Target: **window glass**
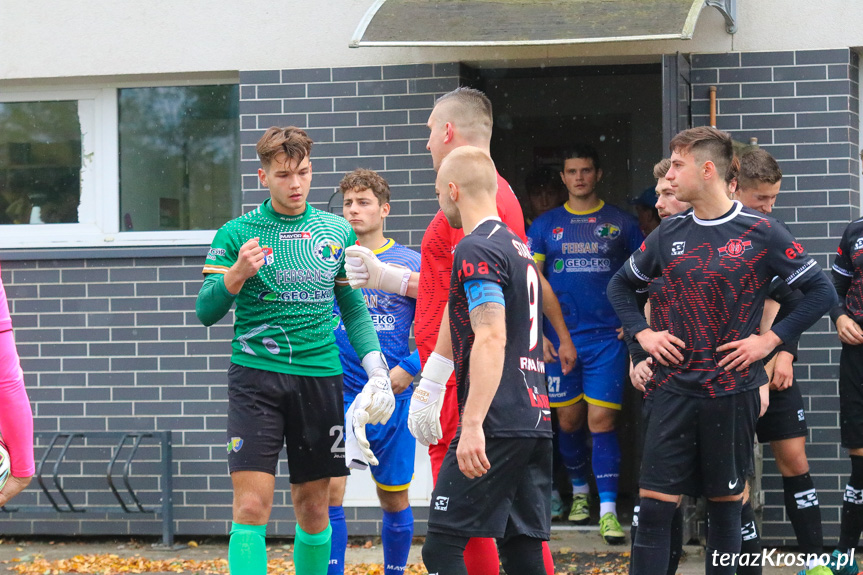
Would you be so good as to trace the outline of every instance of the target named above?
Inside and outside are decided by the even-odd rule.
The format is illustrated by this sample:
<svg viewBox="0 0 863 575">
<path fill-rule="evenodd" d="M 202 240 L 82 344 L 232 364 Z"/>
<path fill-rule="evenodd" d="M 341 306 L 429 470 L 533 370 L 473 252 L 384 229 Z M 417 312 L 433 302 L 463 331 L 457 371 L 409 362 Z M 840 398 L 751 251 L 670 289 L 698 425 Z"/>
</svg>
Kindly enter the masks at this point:
<svg viewBox="0 0 863 575">
<path fill-rule="evenodd" d="M 53 101 L 49 102 L 0 102 L 0 224 L 77 223 L 81 194 L 82 134 L 77 101 Z"/>
<path fill-rule="evenodd" d="M 239 215 L 241 208 L 238 95 L 238 85 L 197 86 L 119 89 L 119 117 L 120 231 L 205 230 L 217 229 L 227 221 Z"/>
</svg>

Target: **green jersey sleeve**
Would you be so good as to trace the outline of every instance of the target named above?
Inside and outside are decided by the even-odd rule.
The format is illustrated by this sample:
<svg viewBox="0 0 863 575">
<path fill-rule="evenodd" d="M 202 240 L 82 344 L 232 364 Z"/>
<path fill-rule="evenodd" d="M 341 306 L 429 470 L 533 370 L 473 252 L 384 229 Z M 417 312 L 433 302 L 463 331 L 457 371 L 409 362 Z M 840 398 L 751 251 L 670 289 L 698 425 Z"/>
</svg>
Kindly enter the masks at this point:
<svg viewBox="0 0 863 575">
<path fill-rule="evenodd" d="M 337 282 L 334 288 L 335 297 L 341 312 L 341 318 L 350 343 L 357 355 L 361 359 L 371 352 L 376 351 L 380 352 L 381 348 L 367 307 L 360 289 L 355 290 L 348 285 Z"/>
<path fill-rule="evenodd" d="M 224 283 L 224 275 L 214 273 L 206 276 L 196 300 L 196 314 L 199 320 L 204 325 L 208 327 L 216 323 L 226 315 L 235 301 L 236 295 L 229 292 Z"/>
</svg>

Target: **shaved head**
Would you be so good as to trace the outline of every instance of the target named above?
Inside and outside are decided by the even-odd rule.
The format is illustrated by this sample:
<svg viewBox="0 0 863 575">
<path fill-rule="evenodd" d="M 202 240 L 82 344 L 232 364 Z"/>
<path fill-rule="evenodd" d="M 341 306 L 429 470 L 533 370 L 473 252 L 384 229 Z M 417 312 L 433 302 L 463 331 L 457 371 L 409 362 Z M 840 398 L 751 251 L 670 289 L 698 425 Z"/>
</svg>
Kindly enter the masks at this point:
<svg viewBox="0 0 863 575">
<path fill-rule="evenodd" d="M 461 192 L 472 198 L 482 194 L 495 195 L 497 191 L 497 179 L 496 170 L 493 162 L 487 154 L 478 148 L 471 146 L 462 146 L 452 151 L 444 160 L 438 175 L 438 180 L 445 186 L 450 182 L 455 183 Z"/>
</svg>

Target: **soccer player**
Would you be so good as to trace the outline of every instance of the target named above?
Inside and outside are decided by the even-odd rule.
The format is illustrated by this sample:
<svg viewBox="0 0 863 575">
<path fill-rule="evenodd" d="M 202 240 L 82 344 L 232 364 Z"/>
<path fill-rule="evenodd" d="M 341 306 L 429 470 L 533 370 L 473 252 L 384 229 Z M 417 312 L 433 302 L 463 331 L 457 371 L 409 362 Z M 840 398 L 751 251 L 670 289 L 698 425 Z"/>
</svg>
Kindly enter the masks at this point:
<svg viewBox="0 0 863 575">
<path fill-rule="evenodd" d="M 863 218 L 851 222 L 845 229 L 839 244 L 832 268 L 833 282 L 839 296 L 839 303 L 831 311 L 830 315 L 836 327 L 838 337 L 842 345 L 840 360 L 839 385 L 841 444 L 848 449 L 851 462 L 851 474 L 845 489 L 840 525 L 840 536 L 831 564 L 837 574 L 844 575 L 857 572 L 857 561 L 849 561 L 850 554 L 858 545 L 863 524 L 863 327 L 863 233 Z M 840 558 L 844 567 L 838 568 Z"/>
<path fill-rule="evenodd" d="M 0 435 L 9 453 L 10 473 L 5 485 L 0 492 L 0 506 L 5 505 L 29 484 L 35 471 L 33 440 L 33 418 L 13 334 L 11 318 L 4 286 L 0 279 Z"/>
<path fill-rule="evenodd" d="M 324 575 L 329 561 L 331 529 L 328 518 L 328 488 L 331 477 L 346 476 L 342 374 L 332 323 L 334 297 L 338 301 L 342 321 L 369 380 L 357 398 L 351 424 L 361 436 L 366 423 L 385 423 L 396 405 L 388 376 L 389 371 L 361 293 L 350 288 L 344 272 L 344 246 L 354 244 L 356 236 L 345 219 L 311 207 L 306 200 L 311 186 L 311 140 L 302 129 L 270 127 L 256 144 L 261 166 L 257 175 L 271 195 L 258 208 L 225 224 L 216 234 L 204 267 L 205 278 L 196 303 L 197 317 L 207 327 L 222 318 L 236 301 L 231 363 L 228 372 L 228 460 L 234 492 L 233 517 L 229 547 L 229 565 L 232 575 L 264 575 L 267 569 L 265 532 L 273 501 L 275 474 L 280 451 L 287 445 L 292 500 L 297 521 L 293 560 L 298 574 Z M 375 455 L 366 447 L 362 454 L 370 461 Z"/>
<path fill-rule="evenodd" d="M 816 489 L 810 474 L 805 449 L 805 440 L 807 433 L 803 401 L 799 386 L 793 385 L 793 363 L 797 350 L 797 341 L 793 340 L 778 346 L 772 355 L 765 358 L 765 367 L 770 378 L 768 408 L 755 427 L 759 443 L 770 443 L 777 466 L 783 479 L 785 508 L 796 535 L 800 551 L 805 554 L 821 555 L 823 546 L 821 517 Z M 769 216 L 781 188 L 782 172 L 776 160 L 764 149 L 754 149 L 741 156 L 736 190 L 731 197 L 738 200 L 745 206 Z M 777 289 L 771 289 L 771 297 L 782 303 L 775 321 L 781 321 L 799 301 L 801 294 L 786 287 L 783 282 L 776 281 Z M 745 537 L 757 538 L 753 515 L 748 522 Z"/>
<path fill-rule="evenodd" d="M 753 460 L 754 429 L 759 410 L 759 388 L 767 379 L 761 361 L 777 344 L 795 339 L 835 303 L 835 292 L 818 266 L 801 245 L 777 222 L 728 199 L 725 178 L 733 154 L 730 136 L 713 128 L 701 127 L 683 131 L 671 141 L 671 166 L 666 175 L 678 200 L 691 203 L 694 209 L 665 219 L 613 277 L 608 288 L 609 297 L 625 327 L 657 362 L 656 387 L 647 431 L 640 483 L 641 505 L 631 573 L 664 573 L 668 564 L 671 521 L 682 493 L 697 493 L 706 497 L 709 528 L 705 574 L 733 574 L 736 567 L 731 555 L 740 552 L 741 494 Z M 756 334 L 769 285 L 776 275 L 806 296 L 787 317 L 762 334 Z M 652 331 L 638 307 L 635 291 L 648 285 L 649 279 L 662 275 L 664 282 L 662 289 L 670 304 L 665 331 Z"/>
<path fill-rule="evenodd" d="M 370 467 L 383 513 L 381 536 L 384 556 L 385 575 L 401 575 L 404 571 L 412 541 L 414 520 L 408 497 L 408 488 L 413 476 L 416 442 L 406 426 L 414 376 L 420 371 L 418 352 L 411 353 L 408 344 L 415 311 L 415 299 L 364 288 L 362 292 L 385 357 L 391 368 L 390 375 L 397 407 L 388 422 L 367 429 L 367 440 L 379 464 Z M 381 261 L 419 272 L 420 255 L 383 235 L 384 221 L 390 210 L 390 189 L 386 180 L 374 171 L 358 168 L 342 179 L 339 189 L 343 196 L 343 214 L 353 229 L 360 245 L 373 251 Z M 329 518 L 334 533 L 328 575 L 344 574 L 344 561 L 348 535 L 343 503 L 347 478 L 337 477 L 330 480 Z M 343 324 L 339 319 L 335 333 L 344 374 L 344 405 L 350 406 L 367 382 L 359 358 L 351 345 Z"/>
<path fill-rule="evenodd" d="M 596 188 L 603 175 L 598 154 L 592 146 L 580 145 L 565 152 L 561 176 L 570 196 L 565 204 L 538 217 L 529 229 L 529 243 L 540 270 L 547 278 L 560 303 L 569 332 L 578 352 L 578 361 L 573 371 L 564 375 L 557 364 L 549 364 L 547 373 L 551 406 L 556 409 L 560 427 L 559 448 L 573 486 L 573 501 L 568 520 L 579 525 L 589 522 L 587 470 L 588 454 L 585 422 L 593 440 L 592 464 L 600 499 L 600 533 L 607 544 L 623 544 L 625 536 L 617 517 L 616 506 L 620 461 L 620 450 L 615 424 L 616 415 L 621 408 L 624 381 L 628 367 L 627 346 L 618 337 L 619 322 L 606 296 L 606 287 L 610 278 L 643 240 L 637 219 L 600 199 Z"/>
<path fill-rule="evenodd" d="M 433 478 L 435 482 L 445 454 L 458 426 L 458 412 L 449 336 L 447 302 L 453 265 L 453 251 L 464 234 L 462 230 L 452 228 L 439 210 L 424 234 L 421 246 L 421 273 L 416 275 L 381 263 L 360 247 L 350 247 L 346 269 L 354 287 L 370 287 L 417 297 L 415 337 L 423 368 L 419 384 L 414 391 L 408 422 L 415 437 L 429 449 Z M 454 150 L 466 145 L 477 147 L 490 156 L 493 117 L 491 102 L 480 90 L 461 87 L 438 98 L 427 123 L 430 133 L 427 148 L 431 153 L 434 169 L 438 170 L 445 157 Z M 554 361 L 558 355 L 562 372 L 569 372 L 576 360 L 576 352 L 563 319 L 558 302 L 546 280 L 541 276 L 543 295 L 543 312 L 562 341 L 556 352 L 549 344 L 545 353 L 546 361 Z M 493 539 L 476 537 L 470 541 L 464 554 L 470 575 L 499 575 L 499 559 Z M 521 208 L 507 181 L 497 174 L 497 211 L 502 220 L 518 236 L 526 241 Z M 550 569 L 551 557 L 546 544 L 546 564 Z"/>
<path fill-rule="evenodd" d="M 550 537 L 550 496 L 552 463 L 550 413 L 544 376 L 541 337 L 541 289 L 537 270 L 527 246 L 499 218 L 495 201 L 497 185 L 493 162 L 483 150 L 465 145 L 450 153 L 440 166 L 435 187 L 441 208 L 451 226 L 467 234 L 455 249 L 449 304 L 449 321 L 456 373 L 460 424 L 446 455 L 433 492 L 423 559 L 429 572 L 450 575 L 467 574 L 463 553 L 469 537 L 497 537 L 504 570 L 509 573 L 544 575 L 542 542 Z"/>
</svg>

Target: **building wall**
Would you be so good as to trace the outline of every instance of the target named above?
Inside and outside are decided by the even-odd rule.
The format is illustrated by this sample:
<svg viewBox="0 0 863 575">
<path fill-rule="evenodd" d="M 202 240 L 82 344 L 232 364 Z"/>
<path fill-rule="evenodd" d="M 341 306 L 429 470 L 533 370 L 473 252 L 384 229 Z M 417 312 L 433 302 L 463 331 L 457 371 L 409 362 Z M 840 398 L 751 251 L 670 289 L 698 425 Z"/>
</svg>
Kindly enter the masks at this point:
<svg viewBox="0 0 863 575">
<path fill-rule="evenodd" d="M 859 108 L 858 57 L 852 50 L 829 50 L 695 55 L 692 59 L 693 125 L 709 124 L 709 85 L 717 86 L 717 128 L 729 131 L 736 140 L 746 142 L 754 136 L 759 145 L 776 157 L 783 172 L 782 187 L 773 214 L 785 222 L 823 268 L 828 270 L 843 230 L 850 221 L 860 216 Z M 802 386 L 808 426 L 807 453 L 821 506 L 826 544 L 836 542 L 842 498 L 850 467 L 847 452 L 839 447 L 838 382 L 839 344 L 828 318 L 823 318 L 802 337 L 794 384 Z M 796 543 L 784 510 L 782 481 L 769 450 L 765 446 L 763 536 L 770 543 Z"/>
<path fill-rule="evenodd" d="M 227 534 L 231 517 L 231 488 L 225 458 L 226 373 L 232 334 L 232 313 L 212 328 L 202 327 L 193 313 L 207 247 L 188 248 L 55 251 L 50 255 L 7 252 L 2 255 L 2 277 L 8 296 L 37 431 L 174 431 L 174 501 L 177 535 Z M 423 232 L 437 209 L 431 158 L 425 147 L 428 135 L 426 123 L 436 97 L 458 86 L 465 70 L 456 64 L 253 71 L 240 73 L 242 162 L 244 207 L 255 207 L 269 195 L 258 182 L 254 145 L 267 126 L 292 124 L 305 128 L 314 140 L 312 201 L 324 209 L 345 172 L 360 166 L 379 170 L 390 182 L 394 201 L 385 232 L 398 241 L 418 248 Z M 14 513 L 3 520 L 5 534 L 160 534 L 161 523 L 133 517 L 97 515 L 95 519 L 66 515 L 55 521 L 52 515 Z M 287 466 L 281 464 L 275 504 L 268 532 L 273 535 L 294 535 Z M 380 510 L 373 508 L 346 509 L 350 534 L 374 534 L 380 531 Z M 112 504 L 104 478 L 97 471 L 88 485 L 66 478 L 66 489 L 89 488 L 99 492 L 73 502 Z M 133 487 L 144 486 L 146 503 L 158 503 L 158 488 L 151 478 L 133 479 Z M 17 504 L 46 503 L 35 483 Z M 415 509 L 417 535 L 425 533 L 426 508 Z"/>
<path fill-rule="evenodd" d="M 347 48 L 355 29 L 373 0 L 329 0 L 263 4 L 249 0 L 189 0 L 182 2 L 162 0 L 133 4 L 94 0 L 60 4 L 46 0 L 0 0 L 0 79 L 28 84 L 35 79 L 69 79 L 113 76 L 181 74 L 204 72 L 401 64 L 459 61 L 477 64 L 507 61 L 513 66 L 523 66 L 606 63 L 657 61 L 660 54 L 744 52 L 833 48 L 863 45 L 863 4 L 846 0 L 823 0 L 815 4 L 807 0 L 763 0 L 738 2 L 739 31 L 733 36 L 726 33 L 724 20 L 716 8 L 703 8 L 692 40 L 603 43 L 545 47 L 470 48 Z"/>
</svg>

